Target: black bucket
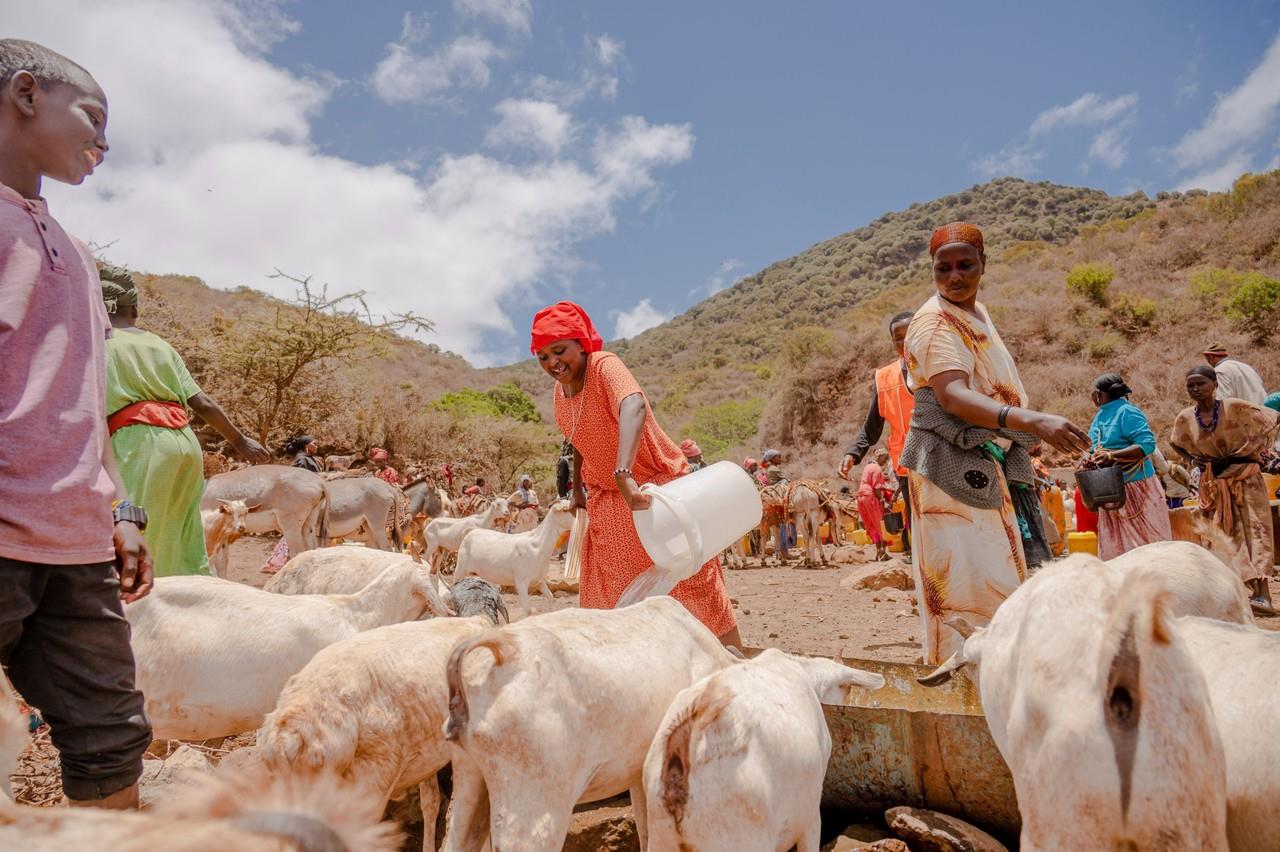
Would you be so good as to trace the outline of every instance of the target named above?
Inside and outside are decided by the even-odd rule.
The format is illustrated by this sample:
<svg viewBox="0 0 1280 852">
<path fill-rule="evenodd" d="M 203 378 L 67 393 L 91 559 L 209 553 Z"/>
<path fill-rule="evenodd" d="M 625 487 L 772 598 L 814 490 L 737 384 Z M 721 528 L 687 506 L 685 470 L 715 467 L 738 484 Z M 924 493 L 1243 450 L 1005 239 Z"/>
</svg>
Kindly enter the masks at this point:
<svg viewBox="0 0 1280 852">
<path fill-rule="evenodd" d="M 883 518 L 884 528 L 888 533 L 896 535 L 901 533 L 904 528 L 903 513 L 897 511 L 886 513 Z"/>
<path fill-rule="evenodd" d="M 1084 504 L 1089 510 L 1094 511 L 1103 506 L 1113 509 L 1123 507 L 1126 497 L 1123 471 L 1120 466 L 1114 465 L 1095 469 L 1076 471 L 1075 476 Z"/>
</svg>

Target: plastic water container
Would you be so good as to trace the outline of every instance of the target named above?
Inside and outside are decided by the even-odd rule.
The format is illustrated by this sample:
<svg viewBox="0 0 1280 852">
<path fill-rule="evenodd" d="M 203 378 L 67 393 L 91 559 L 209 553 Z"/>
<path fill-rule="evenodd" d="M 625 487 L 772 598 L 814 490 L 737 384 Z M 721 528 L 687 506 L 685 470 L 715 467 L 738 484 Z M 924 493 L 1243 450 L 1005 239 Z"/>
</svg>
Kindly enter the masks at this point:
<svg viewBox="0 0 1280 852">
<path fill-rule="evenodd" d="M 1093 555 L 1098 555 L 1098 545 L 1097 534 L 1093 532 L 1070 532 L 1067 536 L 1067 550 L 1072 553 L 1089 553 Z"/>
<path fill-rule="evenodd" d="M 632 513 L 639 539 L 655 566 L 637 577 L 624 592 L 616 606 L 622 607 L 651 596 L 666 594 L 678 583 L 696 574 L 702 566 L 759 525 L 764 513 L 759 493 L 749 474 L 734 462 L 721 461 L 662 485 L 644 484 L 641 490 L 653 498 L 650 509 Z"/>
</svg>

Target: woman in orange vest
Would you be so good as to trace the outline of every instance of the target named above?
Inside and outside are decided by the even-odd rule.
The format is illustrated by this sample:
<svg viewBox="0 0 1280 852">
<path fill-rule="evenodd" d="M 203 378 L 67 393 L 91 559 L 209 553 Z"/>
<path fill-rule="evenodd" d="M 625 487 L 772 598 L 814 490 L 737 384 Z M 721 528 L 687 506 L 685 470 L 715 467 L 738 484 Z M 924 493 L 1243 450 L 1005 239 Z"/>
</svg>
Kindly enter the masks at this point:
<svg viewBox="0 0 1280 852">
<path fill-rule="evenodd" d="M 904 560 L 911 561 L 910 525 L 910 501 L 907 494 L 907 471 L 898 462 L 908 432 L 914 401 L 906 382 L 907 372 L 904 355 L 905 339 L 913 313 L 905 310 L 890 318 L 888 328 L 898 359 L 875 370 L 869 409 L 863 425 L 851 446 L 842 459 L 839 469 L 840 476 L 847 479 L 853 468 L 860 463 L 870 447 L 880 441 L 886 423 L 890 429 L 886 447 L 904 492 L 904 519 L 906 527 L 903 532 Z"/>
</svg>

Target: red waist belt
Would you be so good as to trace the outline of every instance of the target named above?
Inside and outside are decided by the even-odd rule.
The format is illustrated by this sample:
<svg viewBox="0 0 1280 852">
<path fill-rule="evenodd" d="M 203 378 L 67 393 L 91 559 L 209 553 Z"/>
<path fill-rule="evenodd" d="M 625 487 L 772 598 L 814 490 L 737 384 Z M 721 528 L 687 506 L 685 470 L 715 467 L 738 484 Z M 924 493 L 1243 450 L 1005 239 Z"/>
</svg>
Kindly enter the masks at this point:
<svg viewBox="0 0 1280 852">
<path fill-rule="evenodd" d="M 107 422 L 109 433 L 113 434 L 119 429 L 129 425 L 142 424 L 173 429 L 180 429 L 189 425 L 189 417 L 184 406 L 174 402 L 150 401 L 141 401 L 129 405 L 110 415 Z"/>
</svg>

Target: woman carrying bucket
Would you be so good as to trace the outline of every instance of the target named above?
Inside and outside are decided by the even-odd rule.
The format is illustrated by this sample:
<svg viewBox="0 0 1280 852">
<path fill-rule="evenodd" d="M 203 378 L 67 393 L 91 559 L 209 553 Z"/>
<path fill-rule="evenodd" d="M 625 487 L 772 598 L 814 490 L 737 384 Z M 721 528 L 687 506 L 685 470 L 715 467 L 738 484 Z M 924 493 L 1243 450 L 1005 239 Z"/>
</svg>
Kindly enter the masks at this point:
<svg viewBox="0 0 1280 852">
<path fill-rule="evenodd" d="M 613 608 L 632 581 L 654 564 L 641 542 L 631 513 L 650 509 L 652 498 L 639 488 L 644 483 L 665 484 L 689 472 L 689 466 L 680 448 L 661 430 L 635 378 L 615 354 L 602 351 L 602 340 L 586 312 L 573 302 L 563 301 L 537 312 L 532 325 L 531 350 L 544 370 L 555 380 L 554 401 L 556 422 L 574 449 L 572 499 L 575 509 L 590 506 L 590 520 L 582 547 L 580 605 L 585 608 Z M 708 562 L 694 575 L 676 585 L 671 594 L 727 645 L 740 647 L 741 640 L 718 558 Z"/>
</svg>

